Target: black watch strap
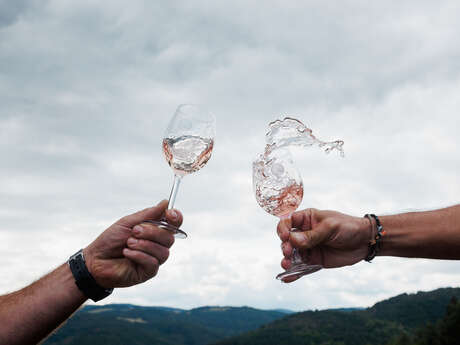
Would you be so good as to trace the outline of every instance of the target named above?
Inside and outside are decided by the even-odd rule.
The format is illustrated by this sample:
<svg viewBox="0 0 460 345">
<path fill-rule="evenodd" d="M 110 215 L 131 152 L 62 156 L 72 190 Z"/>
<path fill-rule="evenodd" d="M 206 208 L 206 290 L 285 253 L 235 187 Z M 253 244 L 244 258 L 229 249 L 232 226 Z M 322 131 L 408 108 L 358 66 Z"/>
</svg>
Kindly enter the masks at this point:
<svg viewBox="0 0 460 345">
<path fill-rule="evenodd" d="M 83 250 L 81 250 L 76 253 L 70 257 L 68 262 L 72 273 L 75 279 L 75 282 L 78 288 L 89 298 L 96 302 L 110 295 L 113 291 L 113 289 L 107 289 L 102 287 L 98 285 L 96 281 L 87 268 L 83 254 Z"/>
</svg>

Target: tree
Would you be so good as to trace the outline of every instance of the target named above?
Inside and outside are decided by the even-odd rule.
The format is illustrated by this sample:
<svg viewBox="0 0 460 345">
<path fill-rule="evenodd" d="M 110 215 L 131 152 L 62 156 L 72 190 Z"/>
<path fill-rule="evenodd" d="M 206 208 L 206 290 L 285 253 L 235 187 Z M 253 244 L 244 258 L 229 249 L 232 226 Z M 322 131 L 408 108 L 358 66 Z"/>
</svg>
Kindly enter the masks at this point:
<svg viewBox="0 0 460 345">
<path fill-rule="evenodd" d="M 435 324 L 429 323 L 426 326 L 420 329 L 416 332 L 414 343 L 416 345 L 440 345 L 439 334 L 438 328 Z"/>
<path fill-rule="evenodd" d="M 439 326 L 440 342 L 441 345 L 460 345 L 460 304 L 456 297 L 452 297 L 451 301 L 447 308 L 446 314 Z"/>
</svg>

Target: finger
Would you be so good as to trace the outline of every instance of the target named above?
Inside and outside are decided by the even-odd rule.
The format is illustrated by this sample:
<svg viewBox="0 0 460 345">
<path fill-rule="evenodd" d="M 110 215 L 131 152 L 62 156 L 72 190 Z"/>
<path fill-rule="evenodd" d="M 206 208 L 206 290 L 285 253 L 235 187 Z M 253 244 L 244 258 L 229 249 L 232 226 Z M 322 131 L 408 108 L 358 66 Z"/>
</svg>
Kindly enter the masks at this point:
<svg viewBox="0 0 460 345">
<path fill-rule="evenodd" d="M 149 223 L 142 223 L 144 224 L 139 224 L 134 227 L 132 233 L 133 236 L 138 239 L 142 239 L 155 242 L 165 247 L 170 248 L 174 242 L 174 238 L 173 234 L 169 231 L 161 228 L 153 224 Z"/>
<path fill-rule="evenodd" d="M 277 233 L 281 240 L 284 242 L 288 241 L 289 237 L 289 233 L 291 228 L 291 219 L 289 218 L 285 218 L 287 219 L 281 219 L 278 224 L 277 229 Z"/>
<path fill-rule="evenodd" d="M 320 210 L 313 208 L 309 208 L 307 209 L 295 212 L 291 215 L 292 227 L 293 228 L 305 231 L 309 230 L 315 227 L 319 223 L 325 219 L 331 216 L 331 211 L 326 211 Z"/>
<path fill-rule="evenodd" d="M 163 200 L 157 205 L 132 214 L 124 217 L 120 219 L 119 223 L 127 227 L 132 227 L 146 220 L 159 220 L 164 213 L 168 205 L 168 200 Z"/>
<path fill-rule="evenodd" d="M 155 276 L 157 274 L 159 267 L 159 263 L 157 259 L 141 251 L 136 250 L 132 250 L 126 247 L 123 251 L 123 255 L 127 258 L 135 263 L 140 266 L 140 270 L 142 271 L 143 275 L 142 280 L 144 281 Z"/>
<path fill-rule="evenodd" d="M 300 232 L 291 232 L 289 241 L 294 248 L 306 249 L 310 249 L 316 246 L 324 243 L 331 235 L 334 230 L 334 228 L 330 222 L 324 221 L 317 225 L 314 229 L 306 231 Z"/>
<path fill-rule="evenodd" d="M 286 270 L 290 268 L 292 264 L 290 259 L 284 258 L 283 258 L 281 262 L 281 267 Z"/>
<path fill-rule="evenodd" d="M 292 249 L 293 249 L 291 244 L 289 243 L 291 242 L 283 242 L 281 245 L 282 252 L 285 258 L 290 258 L 292 254 Z"/>
<path fill-rule="evenodd" d="M 183 221 L 183 217 L 181 212 L 175 209 L 171 209 L 173 210 L 167 210 L 165 216 L 168 223 L 177 227 L 180 227 Z"/>
<path fill-rule="evenodd" d="M 127 245 L 129 249 L 141 251 L 151 256 L 155 257 L 158 261 L 160 265 L 164 263 L 168 258 L 169 256 L 169 249 L 155 242 L 150 241 L 141 239 L 133 238 L 135 237 L 130 237 L 127 241 Z"/>
<path fill-rule="evenodd" d="M 307 209 L 295 212 L 292 214 L 291 219 L 292 225 L 291 223 L 292 228 L 295 228 L 303 231 L 310 230 L 312 227 L 311 220 L 313 212 L 313 209 L 309 208 L 310 209 Z"/>
</svg>

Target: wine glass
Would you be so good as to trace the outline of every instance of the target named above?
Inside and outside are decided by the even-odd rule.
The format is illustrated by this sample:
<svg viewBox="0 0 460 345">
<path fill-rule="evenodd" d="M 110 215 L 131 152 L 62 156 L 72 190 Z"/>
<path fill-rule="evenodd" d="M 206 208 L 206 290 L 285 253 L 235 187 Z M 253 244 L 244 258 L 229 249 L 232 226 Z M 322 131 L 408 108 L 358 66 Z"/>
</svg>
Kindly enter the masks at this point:
<svg viewBox="0 0 460 345">
<path fill-rule="evenodd" d="M 170 121 L 165 133 L 162 145 L 164 154 L 167 161 L 174 173 L 174 180 L 173 185 L 169 199 L 168 210 L 173 208 L 180 183 L 183 176 L 197 171 L 203 167 L 209 160 L 213 149 L 215 134 L 215 117 L 209 112 L 201 106 L 190 104 L 181 104 L 177 109 L 174 115 Z M 164 220 L 158 221 L 148 220 L 147 222 L 155 224 L 161 228 L 171 231 L 178 238 L 186 238 L 187 234 L 179 228 L 168 223 Z"/>
<path fill-rule="evenodd" d="M 294 165 L 291 155 L 288 150 L 281 149 L 269 153 L 259 155 L 253 162 L 253 185 L 256 198 L 259 205 L 267 212 L 282 219 L 288 219 L 298 207 L 302 200 L 303 196 L 303 182 L 300 174 Z M 290 277 L 298 277 L 315 272 L 321 269 L 322 265 L 313 265 L 303 261 L 298 251 L 294 247 L 291 257 L 291 267 L 287 270 L 277 275 L 276 279 L 283 280 Z"/>
</svg>

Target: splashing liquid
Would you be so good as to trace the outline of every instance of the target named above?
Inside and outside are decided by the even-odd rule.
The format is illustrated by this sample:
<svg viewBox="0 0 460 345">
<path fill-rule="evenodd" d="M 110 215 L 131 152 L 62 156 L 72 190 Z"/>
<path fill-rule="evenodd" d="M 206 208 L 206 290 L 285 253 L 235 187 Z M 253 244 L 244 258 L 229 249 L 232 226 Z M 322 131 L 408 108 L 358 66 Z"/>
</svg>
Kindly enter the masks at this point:
<svg viewBox="0 0 460 345">
<path fill-rule="evenodd" d="M 321 148 L 324 148 L 326 153 L 329 153 L 334 150 L 338 151 L 342 157 L 344 157 L 344 153 L 343 149 L 344 141 L 339 140 L 327 142 L 317 139 L 313 134 L 312 130 L 306 126 L 300 121 L 291 117 L 287 117 L 282 120 L 278 120 L 274 121 L 269 124 L 269 129 L 266 135 L 266 144 L 265 155 L 268 155 L 275 150 L 291 146 L 298 146 L 307 147 L 316 145 Z"/>
<path fill-rule="evenodd" d="M 253 163 L 253 184 L 256 197 L 258 203 L 266 212 L 279 217 L 285 216 L 295 211 L 301 202 L 303 195 L 303 184 L 300 174 L 295 167 L 288 147 L 296 146 L 305 147 L 317 146 L 329 153 L 336 149 L 343 158 L 344 156 L 343 146 L 344 142 L 341 140 L 327 142 L 317 139 L 313 134 L 312 130 L 307 127 L 297 119 L 287 117 L 282 120 L 277 120 L 269 124 L 269 129 L 266 135 L 266 145 L 264 153 L 259 155 Z"/>
</svg>

